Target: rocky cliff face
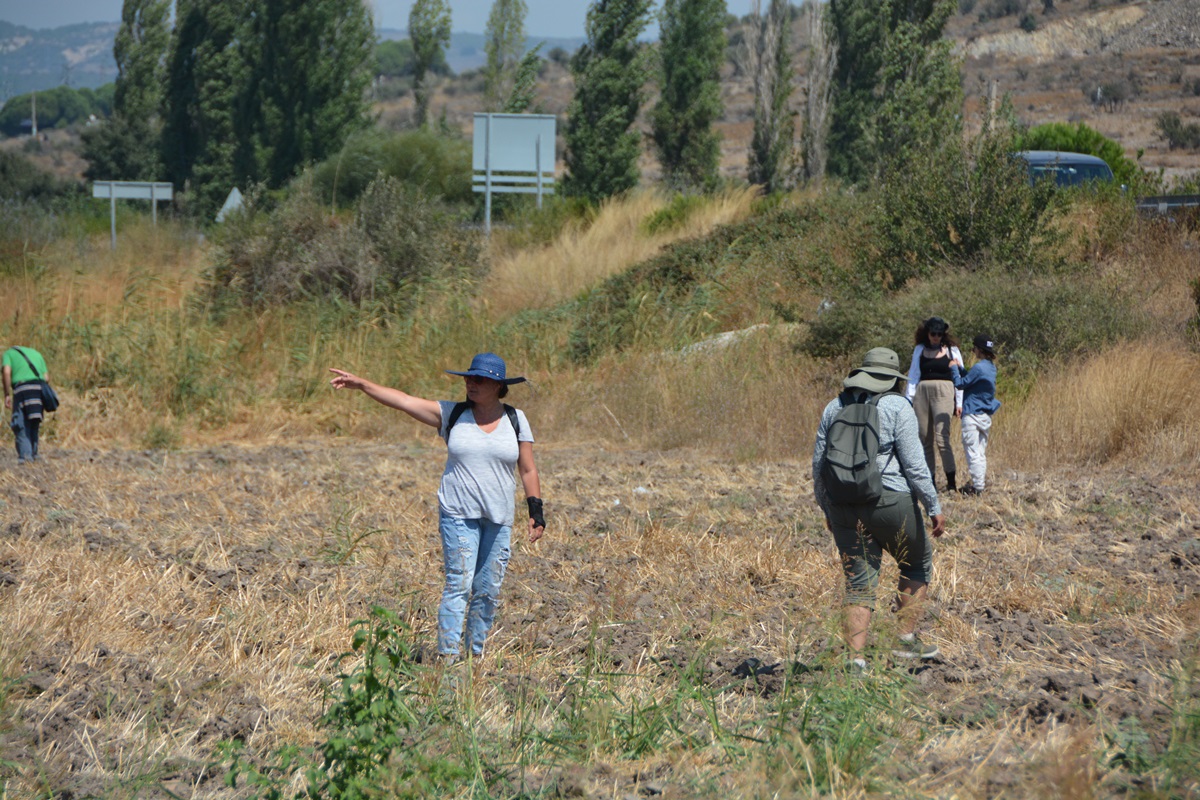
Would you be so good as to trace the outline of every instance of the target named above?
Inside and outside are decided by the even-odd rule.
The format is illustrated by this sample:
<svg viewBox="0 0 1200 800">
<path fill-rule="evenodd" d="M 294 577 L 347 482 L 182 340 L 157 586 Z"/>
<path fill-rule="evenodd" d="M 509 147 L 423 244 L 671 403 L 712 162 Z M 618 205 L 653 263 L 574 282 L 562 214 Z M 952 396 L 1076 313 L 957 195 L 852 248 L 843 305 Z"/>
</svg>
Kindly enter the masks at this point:
<svg viewBox="0 0 1200 800">
<path fill-rule="evenodd" d="M 960 54 L 969 57 L 1026 58 L 1038 63 L 1066 57 L 1074 58 L 1105 53 L 1118 53 L 1149 48 L 1200 49 L 1200 0 L 1163 0 L 1156 2 L 1121 6 L 1059 19 L 1043 18 L 1038 28 L 1032 32 L 1015 30 L 968 37 L 959 47 Z"/>
</svg>

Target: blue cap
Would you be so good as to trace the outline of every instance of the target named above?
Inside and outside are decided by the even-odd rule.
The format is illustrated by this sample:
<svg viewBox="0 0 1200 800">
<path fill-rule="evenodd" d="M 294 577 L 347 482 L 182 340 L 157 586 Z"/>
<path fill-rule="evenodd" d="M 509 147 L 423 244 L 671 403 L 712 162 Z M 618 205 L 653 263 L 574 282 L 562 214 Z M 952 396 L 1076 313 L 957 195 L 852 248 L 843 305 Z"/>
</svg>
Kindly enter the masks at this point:
<svg viewBox="0 0 1200 800">
<path fill-rule="evenodd" d="M 467 371 L 457 371 L 445 370 L 448 374 L 486 378 L 510 385 L 527 381 L 525 377 L 506 378 L 506 366 L 504 360 L 495 353 L 478 353 L 472 360 L 470 367 Z"/>
</svg>

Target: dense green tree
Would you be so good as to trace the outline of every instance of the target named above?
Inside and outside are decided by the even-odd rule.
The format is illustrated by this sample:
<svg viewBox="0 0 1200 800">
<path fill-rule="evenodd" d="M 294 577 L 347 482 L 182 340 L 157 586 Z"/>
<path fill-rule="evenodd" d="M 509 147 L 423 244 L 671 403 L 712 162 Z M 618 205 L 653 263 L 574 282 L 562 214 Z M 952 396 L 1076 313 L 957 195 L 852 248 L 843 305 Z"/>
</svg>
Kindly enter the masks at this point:
<svg viewBox="0 0 1200 800">
<path fill-rule="evenodd" d="M 832 90 L 829 143 L 829 173 L 851 182 L 866 182 L 879 174 L 887 158 L 897 156 L 897 146 L 907 153 L 918 147 L 935 146 L 958 132 L 957 119 L 962 107 L 957 64 L 942 33 L 953 8 L 953 0 L 829 0 L 827 13 L 837 53 Z"/>
<path fill-rule="evenodd" d="M 725 0 L 664 0 L 660 18 L 660 98 L 651 115 L 654 140 L 667 185 L 684 190 L 710 190 L 717 184 L 720 153 L 720 136 L 712 127 L 723 111 L 720 93 L 720 69 L 724 60 L 726 43 L 724 29 L 727 13 Z"/>
<path fill-rule="evenodd" d="M 789 175 L 789 164 L 793 146 L 794 124 L 789 102 L 792 90 L 793 70 L 791 60 L 790 33 L 793 10 L 788 0 L 769 0 L 767 14 L 763 14 L 757 1 L 750 17 L 750 30 L 747 42 L 750 52 L 749 64 L 754 87 L 754 121 L 748 160 L 748 177 L 750 182 L 762 186 L 769 193 L 785 188 Z"/>
<path fill-rule="evenodd" d="M 510 93 L 501 110 L 505 113 L 524 113 L 531 110 L 534 106 L 537 81 L 543 62 L 540 52 L 542 44 L 538 45 L 525 54 L 518 65 Z"/>
<path fill-rule="evenodd" d="M 568 194 L 597 201 L 633 188 L 639 181 L 640 134 L 632 128 L 642 104 L 648 69 L 646 53 L 636 40 L 649 23 L 651 0 L 594 0 L 588 11 L 586 27 L 587 41 L 573 57 L 571 65 L 576 85 L 575 94 L 569 108 L 565 135 L 567 175 L 564 180 L 564 191 Z"/>
<path fill-rule="evenodd" d="M 132 180 L 156 180 L 161 178 L 160 140 L 162 125 L 161 113 L 167 56 L 170 44 L 170 0 L 125 0 L 122 10 L 122 22 L 115 38 L 113 51 L 118 70 L 114 88 L 113 114 L 110 119 L 86 131 L 83 137 L 83 156 L 90 164 L 84 175 L 91 179 Z"/>
<path fill-rule="evenodd" d="M 249 122 L 254 90 L 249 81 L 251 43 L 247 23 L 255 0 L 178 0 L 171 52 L 168 59 L 163 138 L 163 163 L 168 179 L 191 193 L 196 212 L 205 216 L 215 211 L 233 186 L 246 186 L 258 178 L 253 142 L 254 138 Z"/>
<path fill-rule="evenodd" d="M 301 168 L 340 150 L 346 136 L 368 124 L 366 90 L 369 84 L 375 34 L 370 14 L 361 0 L 266 0 L 260 3 L 248 33 L 254 43 L 248 77 L 257 91 L 249 108 L 259 169 L 256 176 L 271 186 L 281 186 Z"/>
<path fill-rule="evenodd" d="M 527 11 L 525 0 L 494 0 L 484 34 L 486 38 L 485 49 L 487 59 L 484 69 L 484 102 L 486 111 L 497 111 L 511 94 L 526 45 L 525 22 Z"/>
<path fill-rule="evenodd" d="M 60 86 L 49 90 L 36 92 L 37 121 L 39 129 L 62 128 L 87 121 L 90 115 L 106 116 L 112 113 L 112 84 L 107 84 L 95 90 L 85 88 L 77 90 L 66 86 Z M 9 136 L 16 136 L 30 131 L 21 124 L 31 119 L 33 108 L 33 92 L 11 97 L 0 110 L 0 133 Z"/>
<path fill-rule="evenodd" d="M 170 43 L 170 0 L 124 0 L 122 11 L 122 22 L 115 37 L 113 51 L 118 73 L 114 88 L 114 116 L 123 116 L 133 119 L 150 119 L 160 113 L 165 73 L 165 64 Z"/>
<path fill-rule="evenodd" d="M 934 3 L 926 17 L 903 18 L 897 22 L 887 40 L 877 93 L 882 96 L 876 127 L 876 139 L 878 143 L 878 163 L 884 171 L 892 165 L 906 161 L 918 152 L 936 152 L 951 142 L 957 142 L 962 134 L 961 114 L 963 106 L 960 65 L 953 53 L 953 42 L 943 35 L 944 27 L 956 8 L 952 2 Z"/>
<path fill-rule="evenodd" d="M 418 126 L 424 126 L 428 120 L 429 95 L 428 75 L 439 60 L 444 60 L 444 50 L 450 40 L 451 30 L 450 8 L 446 0 L 416 0 L 410 11 L 408 30 L 414 53 L 413 88 L 416 104 L 416 121 Z"/>
<path fill-rule="evenodd" d="M 370 16 L 359 0 L 179 0 L 168 70 L 163 155 L 167 174 L 177 185 L 189 187 L 197 212 L 205 217 L 215 210 L 231 188 L 260 182 L 272 188 L 282 185 L 304 167 L 340 149 L 347 135 L 366 124 L 366 87 L 369 83 L 374 34 Z"/>
</svg>

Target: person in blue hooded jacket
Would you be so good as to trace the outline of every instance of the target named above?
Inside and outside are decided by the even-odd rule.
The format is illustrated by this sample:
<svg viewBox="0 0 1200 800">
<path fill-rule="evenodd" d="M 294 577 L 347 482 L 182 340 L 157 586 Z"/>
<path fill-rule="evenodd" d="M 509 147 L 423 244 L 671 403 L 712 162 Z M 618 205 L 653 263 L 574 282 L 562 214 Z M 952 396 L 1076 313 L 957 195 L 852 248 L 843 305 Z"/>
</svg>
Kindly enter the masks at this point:
<svg viewBox="0 0 1200 800">
<path fill-rule="evenodd" d="M 972 353 L 977 363 L 964 374 L 961 362 L 957 360 L 950 362 L 955 387 L 962 391 L 962 407 L 961 430 L 963 446 L 972 483 L 960 489 L 962 494 L 975 495 L 981 494 L 985 489 L 987 464 L 986 451 L 993 416 L 1002 404 L 995 398 L 996 387 L 995 344 L 989 336 L 981 334 L 974 338 Z"/>
</svg>

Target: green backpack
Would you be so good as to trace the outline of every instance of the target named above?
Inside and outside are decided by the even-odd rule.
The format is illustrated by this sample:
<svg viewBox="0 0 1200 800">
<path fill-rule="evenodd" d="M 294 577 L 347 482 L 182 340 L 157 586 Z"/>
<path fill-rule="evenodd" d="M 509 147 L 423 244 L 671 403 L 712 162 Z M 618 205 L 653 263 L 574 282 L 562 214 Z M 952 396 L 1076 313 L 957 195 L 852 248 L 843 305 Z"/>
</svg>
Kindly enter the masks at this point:
<svg viewBox="0 0 1200 800">
<path fill-rule="evenodd" d="M 832 503 L 839 505 L 873 504 L 881 497 L 883 489 L 881 472 L 876 459 L 879 447 L 879 418 L 877 405 L 880 399 L 894 392 L 872 395 L 844 392 L 838 397 L 843 406 L 828 428 L 825 447 L 825 462 L 821 473 Z"/>
</svg>

